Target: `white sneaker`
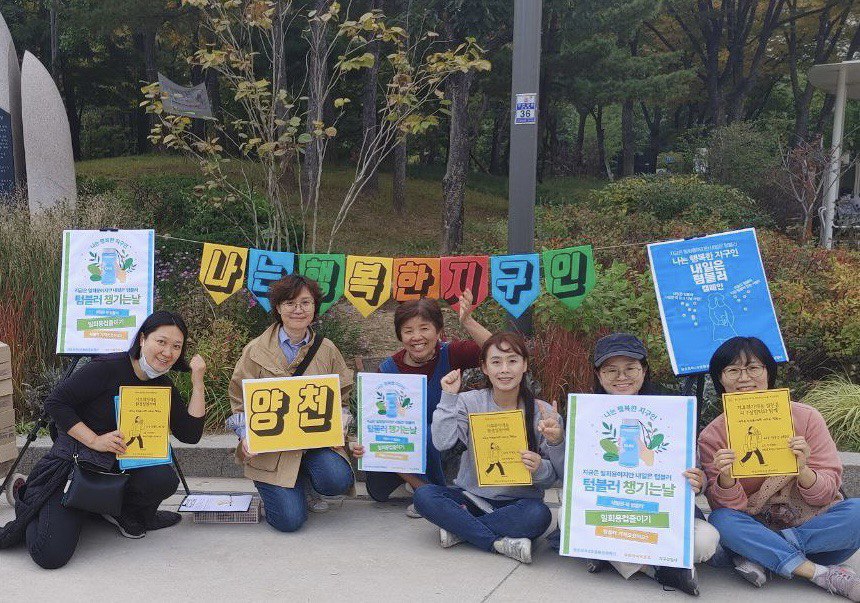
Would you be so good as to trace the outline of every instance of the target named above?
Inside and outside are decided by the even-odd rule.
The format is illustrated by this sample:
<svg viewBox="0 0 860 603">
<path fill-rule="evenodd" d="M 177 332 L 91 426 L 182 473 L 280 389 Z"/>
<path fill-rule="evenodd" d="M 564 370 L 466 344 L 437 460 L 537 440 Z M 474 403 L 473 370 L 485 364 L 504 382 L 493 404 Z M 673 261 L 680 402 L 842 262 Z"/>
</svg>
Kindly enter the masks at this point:
<svg viewBox="0 0 860 603">
<path fill-rule="evenodd" d="M 826 571 L 813 578 L 812 582 L 832 594 L 840 595 L 856 603 L 860 601 L 860 579 L 852 569 L 842 566 L 835 565 L 826 567 Z"/>
<path fill-rule="evenodd" d="M 457 535 L 444 529 L 440 528 L 440 544 L 442 548 L 449 548 L 463 541 L 463 539 Z"/>
<path fill-rule="evenodd" d="M 757 588 L 761 588 L 768 580 L 768 572 L 764 567 L 757 563 L 742 557 L 736 557 L 733 561 L 735 566 L 735 570 L 746 580 Z"/>
<path fill-rule="evenodd" d="M 406 509 L 406 516 L 410 518 L 421 518 L 423 517 L 420 512 L 417 511 L 414 504 L 410 504 Z"/>
<path fill-rule="evenodd" d="M 497 552 L 522 563 L 529 564 L 532 562 L 531 553 L 531 540 L 527 538 L 518 538 L 504 537 L 494 541 L 494 548 Z"/>
</svg>

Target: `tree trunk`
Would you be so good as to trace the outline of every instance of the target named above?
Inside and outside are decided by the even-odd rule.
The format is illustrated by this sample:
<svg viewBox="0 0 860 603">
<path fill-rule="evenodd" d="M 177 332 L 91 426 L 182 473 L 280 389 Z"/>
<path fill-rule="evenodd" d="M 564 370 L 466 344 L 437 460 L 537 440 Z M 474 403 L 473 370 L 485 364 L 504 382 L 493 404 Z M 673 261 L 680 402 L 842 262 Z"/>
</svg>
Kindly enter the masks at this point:
<svg viewBox="0 0 860 603">
<path fill-rule="evenodd" d="M 407 149 L 406 140 L 396 143 L 393 153 L 392 201 L 395 212 L 400 216 L 406 215 L 406 179 L 407 157 Z"/>
<path fill-rule="evenodd" d="M 471 71 L 466 73 L 457 72 L 448 79 L 446 96 L 451 100 L 450 111 L 451 110 L 447 167 L 443 182 L 444 203 L 443 208 L 443 229 L 441 245 L 441 252 L 446 255 L 458 252 L 463 244 L 464 201 L 471 143 L 469 114 L 468 109 L 470 88 L 475 75 Z"/>
<path fill-rule="evenodd" d="M 313 136 L 313 140 L 305 147 L 305 156 L 302 168 L 302 185 L 306 200 L 317 189 L 322 158 L 323 140 L 311 133 L 315 130 L 314 122 L 320 122 L 324 120 L 324 109 L 327 74 L 327 65 L 325 59 L 326 43 L 323 24 L 318 21 L 312 21 L 310 25 L 310 37 L 311 43 L 309 52 L 307 132 Z M 313 6 L 317 13 L 322 13 L 327 11 L 330 0 L 316 0 Z"/>
<path fill-rule="evenodd" d="M 49 13 L 50 40 L 51 74 L 56 84 L 59 85 L 60 72 L 59 57 L 59 44 L 57 0 L 52 0 L 50 4 Z"/>
<path fill-rule="evenodd" d="M 584 159 L 584 147 L 586 127 L 587 124 L 588 110 L 577 106 L 578 120 L 577 133 L 573 157 L 574 173 L 583 175 L 585 162 Z"/>
<path fill-rule="evenodd" d="M 622 104 L 621 128 L 622 140 L 622 163 L 621 176 L 633 176 L 635 169 L 635 149 L 634 114 L 634 99 L 625 99 Z"/>
<path fill-rule="evenodd" d="M 603 109 L 602 105 L 597 105 L 596 110 L 592 113 L 595 120 L 595 127 L 598 149 L 599 164 L 604 169 L 607 176 L 610 180 L 615 179 L 607 158 L 605 144 L 605 129 L 602 122 L 603 113 Z"/>
<path fill-rule="evenodd" d="M 379 41 L 368 44 L 367 51 L 374 55 L 374 63 L 372 67 L 364 70 L 363 79 L 363 88 L 361 96 L 362 110 L 362 126 L 363 138 L 365 147 L 373 141 L 377 133 L 377 101 L 380 47 Z M 379 193 L 378 174 L 377 170 L 373 170 L 366 178 L 366 181 L 362 190 L 362 194 L 368 196 L 375 196 Z M 383 0 L 371 0 L 369 10 L 382 9 Z"/>
</svg>

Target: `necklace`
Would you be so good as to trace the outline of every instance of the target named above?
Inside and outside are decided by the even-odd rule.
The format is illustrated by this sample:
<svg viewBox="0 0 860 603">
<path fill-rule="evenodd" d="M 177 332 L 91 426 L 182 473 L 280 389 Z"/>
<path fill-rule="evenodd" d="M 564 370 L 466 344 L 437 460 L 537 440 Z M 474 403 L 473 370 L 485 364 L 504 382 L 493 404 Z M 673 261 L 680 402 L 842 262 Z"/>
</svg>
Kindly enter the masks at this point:
<svg viewBox="0 0 860 603">
<path fill-rule="evenodd" d="M 435 360 L 438 355 L 438 351 L 434 350 L 434 354 L 429 358 L 427 360 L 421 361 L 416 360 L 409 352 L 407 349 L 405 355 L 408 360 L 407 364 L 411 364 L 413 366 L 421 366 L 425 365 L 434 360 Z"/>
</svg>

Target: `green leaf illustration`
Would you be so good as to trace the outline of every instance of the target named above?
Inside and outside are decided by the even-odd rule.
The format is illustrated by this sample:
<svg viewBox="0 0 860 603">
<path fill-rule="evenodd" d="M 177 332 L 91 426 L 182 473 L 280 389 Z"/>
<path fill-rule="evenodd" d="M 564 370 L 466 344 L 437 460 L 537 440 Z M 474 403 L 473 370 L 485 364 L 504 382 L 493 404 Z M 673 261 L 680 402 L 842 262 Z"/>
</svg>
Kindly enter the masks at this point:
<svg viewBox="0 0 860 603">
<path fill-rule="evenodd" d="M 619 451 L 617 444 L 612 438 L 605 438 L 600 441 L 600 445 L 606 453 L 610 454 L 617 455 Z"/>
<path fill-rule="evenodd" d="M 662 443 L 664 439 L 664 434 L 657 433 L 652 437 L 650 442 L 647 447 L 652 450 L 653 450 L 659 447 Z"/>
<path fill-rule="evenodd" d="M 607 452 L 603 455 L 603 459 L 608 462 L 615 462 L 619 460 L 619 455 L 617 454 Z"/>
<path fill-rule="evenodd" d="M 127 270 L 131 267 L 133 263 L 133 259 L 132 258 L 128 258 L 123 262 L 122 267 L 123 270 Z"/>
</svg>

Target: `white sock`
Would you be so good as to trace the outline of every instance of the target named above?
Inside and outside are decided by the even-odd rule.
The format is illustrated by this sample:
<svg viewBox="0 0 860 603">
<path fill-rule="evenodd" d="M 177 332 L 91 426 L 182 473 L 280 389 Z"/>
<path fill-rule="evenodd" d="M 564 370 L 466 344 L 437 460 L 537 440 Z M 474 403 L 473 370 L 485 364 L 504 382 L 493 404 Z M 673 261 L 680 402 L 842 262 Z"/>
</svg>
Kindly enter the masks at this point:
<svg viewBox="0 0 860 603">
<path fill-rule="evenodd" d="M 818 564 L 814 564 L 815 567 L 814 572 L 812 579 L 813 581 L 819 578 L 823 574 L 827 572 L 828 568 L 825 566 Z"/>
</svg>

